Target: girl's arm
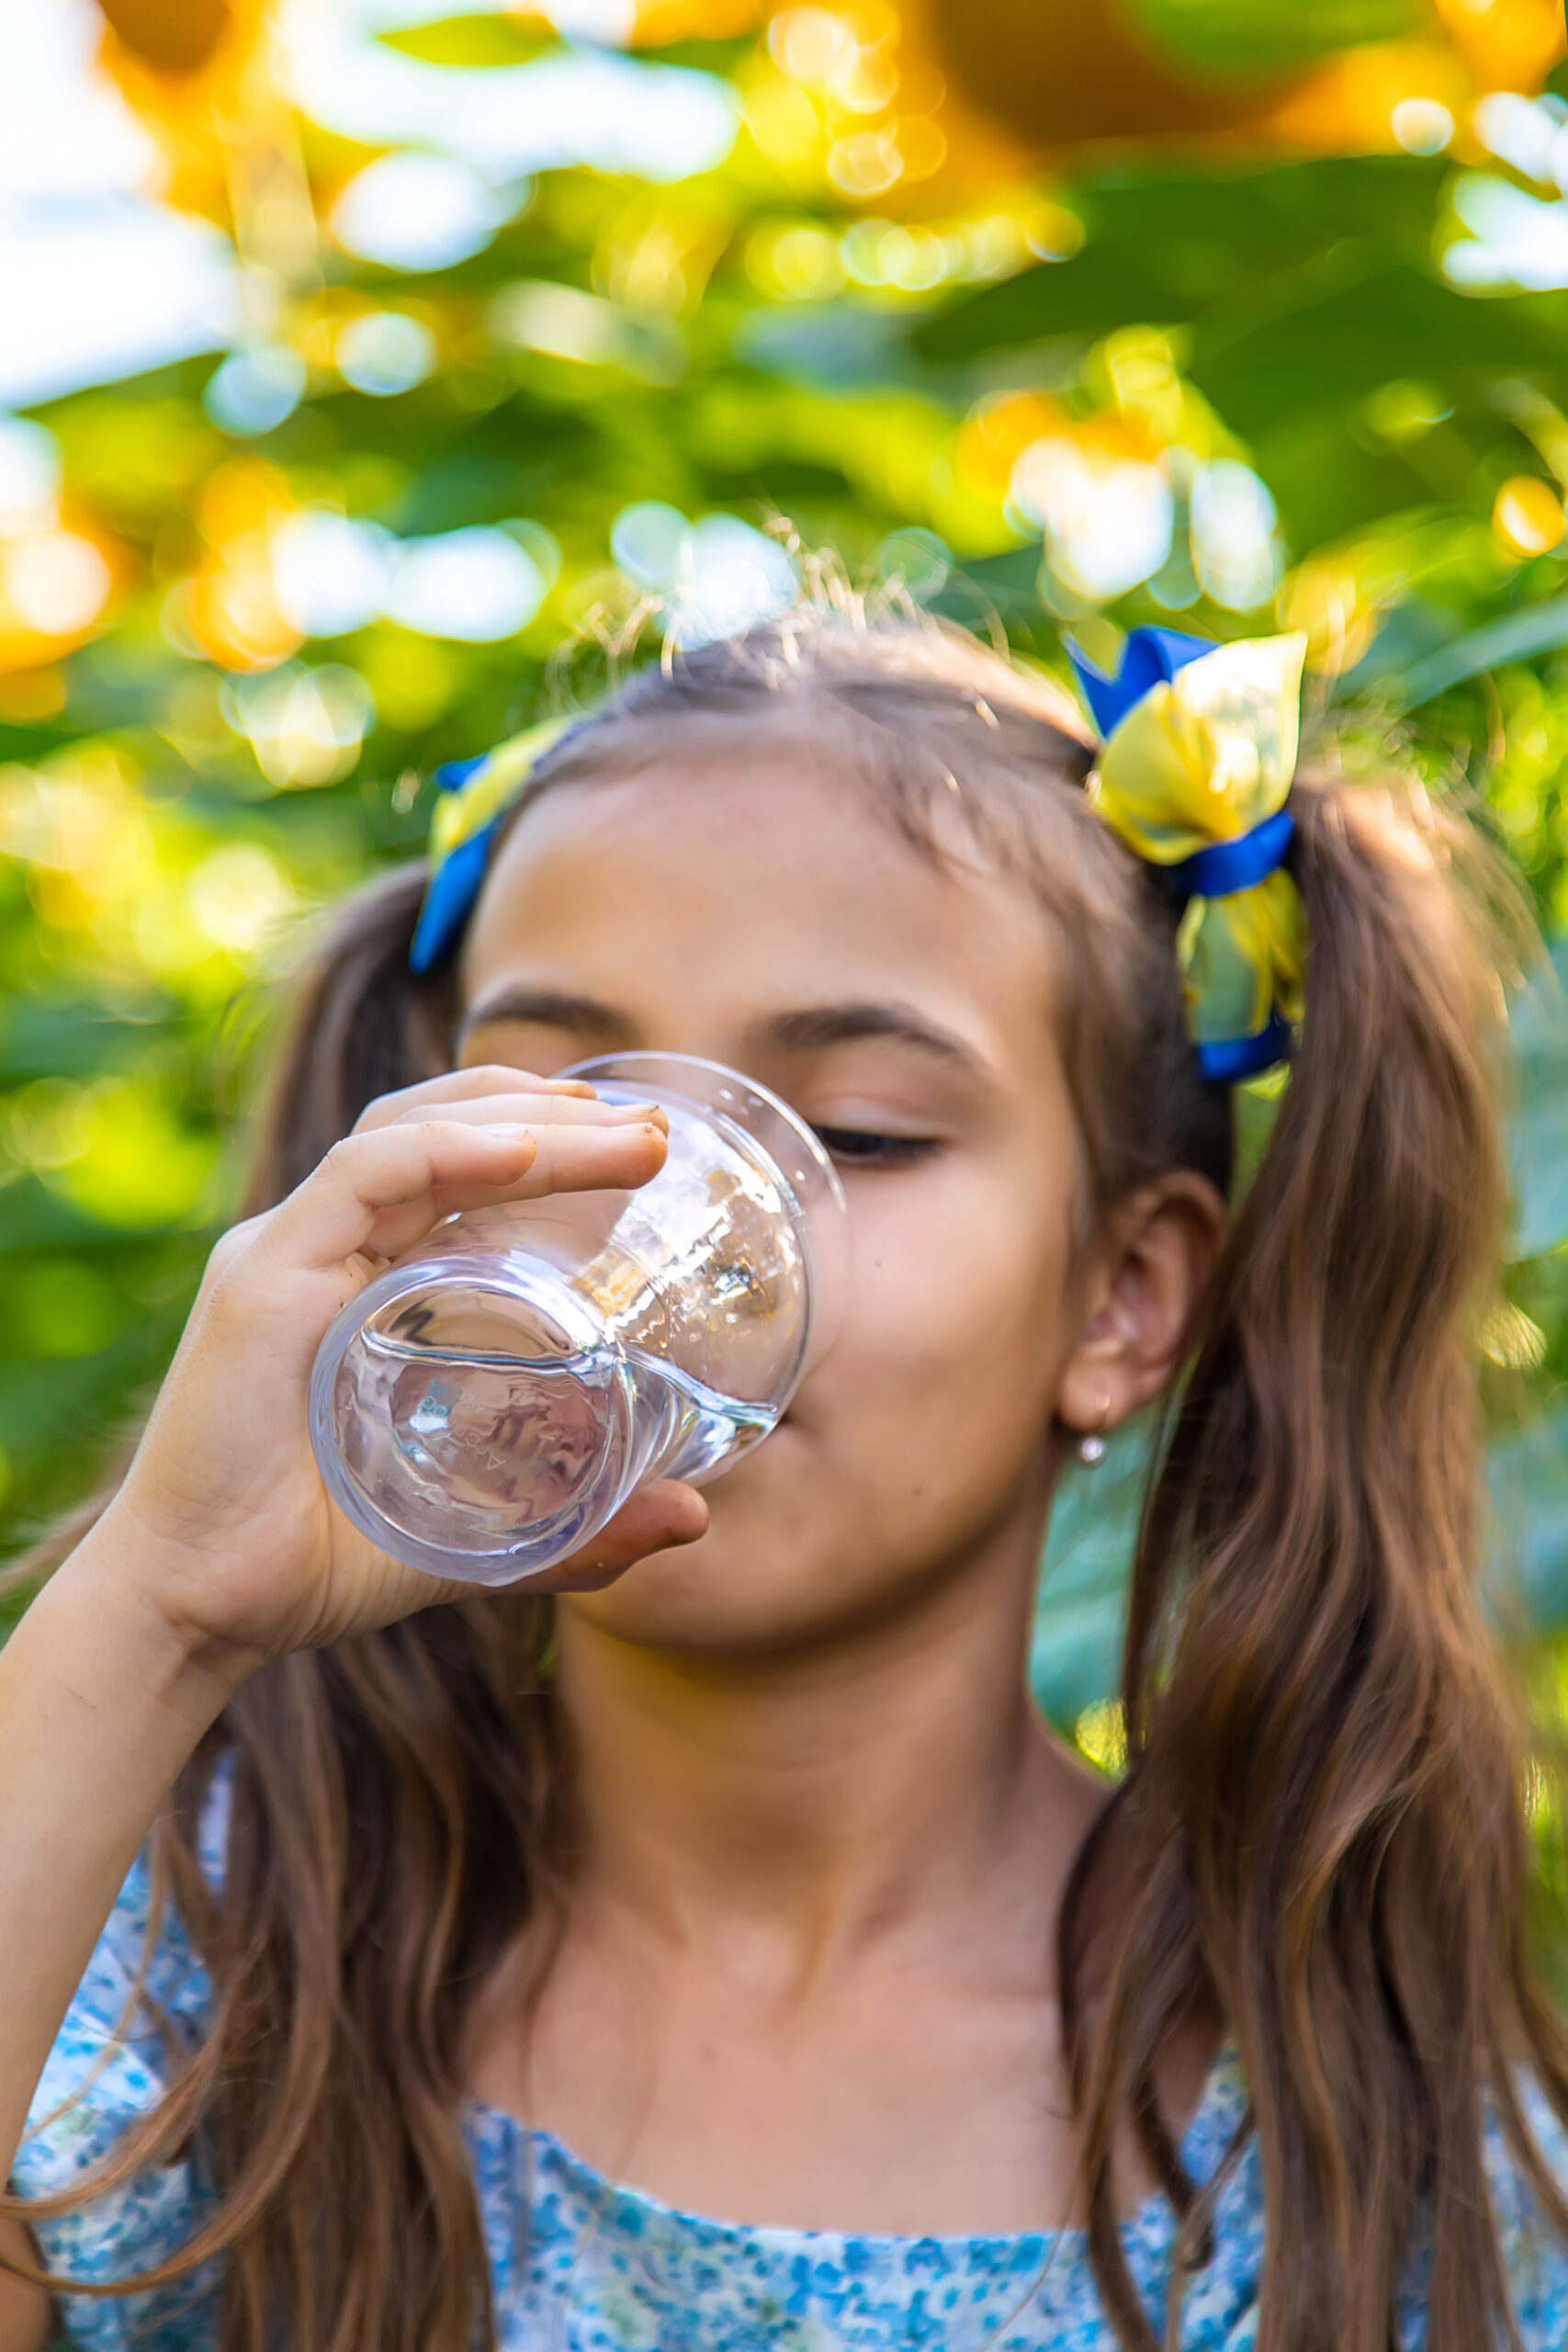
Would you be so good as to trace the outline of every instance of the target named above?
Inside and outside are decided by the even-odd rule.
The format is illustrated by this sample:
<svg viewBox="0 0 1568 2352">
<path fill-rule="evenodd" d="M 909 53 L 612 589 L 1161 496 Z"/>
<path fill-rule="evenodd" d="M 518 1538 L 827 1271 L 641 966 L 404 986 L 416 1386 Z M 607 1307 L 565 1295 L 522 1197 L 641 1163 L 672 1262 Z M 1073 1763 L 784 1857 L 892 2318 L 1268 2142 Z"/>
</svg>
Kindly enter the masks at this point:
<svg viewBox="0 0 1568 2352">
<path fill-rule="evenodd" d="M 316 1349 L 336 1312 L 393 1256 L 412 1247 L 455 1208 L 644 1182 L 661 1165 L 665 1140 L 658 1115 L 613 1111 L 588 1093 L 495 1069 L 461 1073 L 372 1105 L 355 1131 L 278 1207 L 220 1243 L 130 1474 L 111 1507 L 33 1603 L 0 1657 L 0 2179 L 8 2169 L 41 2068 L 125 1875 L 180 1770 L 236 1688 L 261 1665 L 292 1648 L 333 1644 L 465 1592 L 379 1555 L 329 1503 L 307 1437 L 308 1382 Z M 693 1490 L 666 1485 L 644 1492 L 549 1587 L 602 1585 L 649 1551 L 700 1534 L 706 1510 Z"/>
<path fill-rule="evenodd" d="M 9 2275 L 0 2267 L 0 2352 L 46 2352 L 55 2335 L 51 2305 L 47 2290 Z M 19 2224 L 0 2222 L 0 2266 L 8 2261 L 36 2262 L 36 2253 Z"/>
<path fill-rule="evenodd" d="M 244 1673 L 238 1653 L 201 1652 L 181 1639 L 152 1599 L 164 1567 L 159 1550 L 110 1511 L 39 1596 L 0 1655 L 0 2143 L 8 2167 L 37 2083 L 65 2010 L 132 1861 L 177 1773 Z M 0 2333 L 0 2352 L 11 2352 L 8 2333 Z"/>
</svg>

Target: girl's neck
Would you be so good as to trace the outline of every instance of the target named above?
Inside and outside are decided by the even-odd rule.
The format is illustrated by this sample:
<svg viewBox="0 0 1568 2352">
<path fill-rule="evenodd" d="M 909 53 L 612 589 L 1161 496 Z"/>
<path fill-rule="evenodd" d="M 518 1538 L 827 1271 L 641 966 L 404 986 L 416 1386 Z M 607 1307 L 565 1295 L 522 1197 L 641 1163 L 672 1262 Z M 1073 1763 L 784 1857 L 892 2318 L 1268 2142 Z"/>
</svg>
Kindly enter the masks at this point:
<svg viewBox="0 0 1568 2352">
<path fill-rule="evenodd" d="M 886 1617 L 810 1646 L 742 1658 L 651 1651 L 604 1633 L 587 1612 L 559 1611 L 559 1687 L 574 1752 L 584 1841 L 574 1912 L 637 1937 L 800 1993 L 875 1943 L 942 1921 L 942 1933 L 1003 1880 L 1049 1910 L 1097 1799 L 1092 1782 L 1041 1727 L 1023 1681 L 1038 1531 L 1010 1527 L 978 1555 Z M 1023 1847 L 1033 1856 L 1022 1874 L 1009 1869 Z"/>
<path fill-rule="evenodd" d="M 1040 1530 L 1019 1522 L 877 1620 L 811 1645 L 746 1657 L 657 1650 L 610 1632 L 590 1605 L 559 1607 L 559 1684 L 580 1810 L 579 1863 L 564 1910 L 545 1913 L 473 2010 L 465 2078 L 479 2097 L 549 2131 L 606 2177 L 638 2186 L 678 2210 L 745 2222 L 910 2235 L 1052 2226 L 1070 2211 L 1077 2143 L 1059 2037 L 1053 1936 L 1065 1877 L 1104 1792 L 1043 1728 L 1027 1697 L 1023 1674 Z"/>
</svg>

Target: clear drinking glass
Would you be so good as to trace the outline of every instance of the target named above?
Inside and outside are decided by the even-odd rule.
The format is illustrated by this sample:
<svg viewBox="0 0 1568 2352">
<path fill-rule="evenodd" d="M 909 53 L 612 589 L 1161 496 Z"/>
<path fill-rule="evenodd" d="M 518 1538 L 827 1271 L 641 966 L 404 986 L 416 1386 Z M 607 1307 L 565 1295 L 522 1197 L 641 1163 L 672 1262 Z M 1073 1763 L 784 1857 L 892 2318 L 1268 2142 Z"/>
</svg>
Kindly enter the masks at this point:
<svg viewBox="0 0 1568 2352">
<path fill-rule="evenodd" d="M 665 1476 L 698 1481 L 716 1476 L 768 1435 L 837 1324 L 847 1241 L 843 1193 L 818 1138 L 783 1102 L 742 1075 L 690 1057 L 636 1053 L 597 1058 L 570 1070 L 612 1103 L 657 1101 L 669 1115 L 669 1152 L 661 1172 L 638 1190 L 566 1193 L 458 1215 L 382 1274 L 338 1316 L 317 1354 L 309 1400 L 312 1446 L 332 1498 L 377 1545 L 407 1564 L 446 1577 L 494 1586 L 550 1568 L 592 1538 L 638 1487 Z"/>
</svg>

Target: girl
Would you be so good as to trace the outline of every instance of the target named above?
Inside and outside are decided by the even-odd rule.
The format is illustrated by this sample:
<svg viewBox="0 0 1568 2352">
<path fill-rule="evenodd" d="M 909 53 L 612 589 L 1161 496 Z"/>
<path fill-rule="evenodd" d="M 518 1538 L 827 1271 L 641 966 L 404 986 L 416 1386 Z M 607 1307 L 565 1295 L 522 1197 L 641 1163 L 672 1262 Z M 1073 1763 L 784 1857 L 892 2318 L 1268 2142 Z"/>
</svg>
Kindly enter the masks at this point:
<svg viewBox="0 0 1568 2352">
<path fill-rule="evenodd" d="M 243 1222 L 220 1245 L 133 1464 L 0 1657 L 0 2139 L 15 2154 L 0 2346 L 77 2346 L 307 2352 L 735 2352 L 735 2347 L 1146 2352 L 1160 2343 L 1292 2352 L 1559 2346 L 1568 2335 L 1568 2051 L 1527 1966 L 1520 1747 L 1475 1601 L 1476 1412 L 1468 1335 L 1497 1256 L 1504 1186 L 1488 1067 L 1501 996 L 1459 824 L 1416 791 L 1295 773 L 1302 641 L 1224 647 L 1141 631 L 1118 678 L 1084 674 L 1107 743 L 1097 757 L 1057 690 L 935 626 L 809 613 L 645 673 L 551 744 L 505 747 L 442 801 L 435 874 L 397 873 L 347 909 L 302 992 Z M 327 1505 L 305 1436 L 310 1362 L 339 1306 L 454 1208 L 646 1180 L 664 1148 L 658 1109 L 616 1112 L 551 1073 L 615 1047 L 671 1048 L 738 1065 L 786 1095 L 836 1154 L 850 1198 L 855 1265 L 842 1335 L 768 1443 L 705 1493 L 654 1487 L 550 1585 L 479 1598 L 378 1557 Z M 1042 1533 L 1063 1463 L 1159 1396 L 1174 1396 L 1134 1573 L 1124 1676 L 1128 1771 L 1109 1797 L 1033 1714 L 1022 1670 Z M 1261 1166 L 1234 1204 L 1231 1080 L 1279 1058 L 1301 1020 L 1292 1069 Z"/>
</svg>

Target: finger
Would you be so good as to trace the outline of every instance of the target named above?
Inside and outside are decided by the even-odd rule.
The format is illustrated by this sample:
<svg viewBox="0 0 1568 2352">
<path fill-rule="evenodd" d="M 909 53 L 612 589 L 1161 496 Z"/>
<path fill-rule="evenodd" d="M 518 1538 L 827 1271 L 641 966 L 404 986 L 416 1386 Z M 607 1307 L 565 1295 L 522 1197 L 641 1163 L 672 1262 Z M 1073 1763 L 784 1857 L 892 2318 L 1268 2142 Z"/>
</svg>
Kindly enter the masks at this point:
<svg viewBox="0 0 1568 2352">
<path fill-rule="evenodd" d="M 370 1256 L 390 1260 L 406 1255 L 445 1214 L 532 1201 L 564 1193 L 634 1189 L 650 1179 L 663 1163 L 668 1137 L 661 1119 L 601 1126 L 538 1125 L 529 1128 L 536 1157 L 521 1179 L 499 1189 L 491 1181 L 445 1182 L 437 1204 L 426 1200 L 389 1207 L 378 1214 L 364 1246 Z M 617 1138 L 629 1135 L 635 1138 L 630 1156 Z"/>
<path fill-rule="evenodd" d="M 502 1064 L 489 1063 L 450 1072 L 379 1097 L 367 1105 L 356 1124 L 356 1132 L 387 1125 L 402 1115 L 408 1109 L 460 1102 L 476 1096 L 529 1094 L 558 1099 L 593 1098 L 594 1091 L 587 1081 L 548 1079 Z"/>
<path fill-rule="evenodd" d="M 664 1165 L 668 1150 L 668 1133 L 661 1119 L 652 1117 L 636 1123 L 601 1125 L 541 1124 L 529 1129 L 536 1148 L 534 1159 L 510 1192 L 511 1198 L 532 1201 L 556 1193 L 637 1187 L 649 1181 Z"/>
<path fill-rule="evenodd" d="M 244 1261 L 248 1272 L 259 1264 L 314 1268 L 338 1265 L 369 1247 L 378 1218 L 389 1209 L 411 1209 L 407 1239 L 412 1244 L 449 1212 L 446 1194 L 482 1189 L 491 1199 L 503 1197 L 531 1166 L 537 1151 L 532 1134 L 525 1125 L 476 1127 L 434 1118 L 413 1125 L 398 1123 L 357 1132 L 335 1144 L 321 1163 L 267 1218 Z"/>
<path fill-rule="evenodd" d="M 324 1269 L 373 1247 L 377 1219 L 383 1211 L 425 1204 L 430 1227 L 461 1201 L 536 1198 L 552 1191 L 633 1187 L 646 1182 L 663 1163 L 667 1138 L 653 1124 L 532 1130 L 521 1125 L 473 1126 L 456 1120 L 430 1119 L 360 1132 L 336 1144 L 321 1165 L 268 1219 L 249 1259 Z"/>
<path fill-rule="evenodd" d="M 489 1094 L 468 1100 L 445 1102 L 438 1110 L 440 1117 L 476 1125 L 524 1124 L 536 1132 L 544 1125 L 603 1125 L 653 1123 L 668 1129 L 668 1114 L 655 1102 L 612 1103 L 597 1098 L 543 1094 Z M 412 1105 L 399 1115 L 401 1123 L 409 1124 L 432 1114 L 426 1106 Z"/>
<path fill-rule="evenodd" d="M 698 1489 L 676 1481 L 659 1481 L 637 1492 L 588 1545 L 545 1575 L 519 1581 L 515 1590 L 580 1592 L 602 1589 L 654 1553 L 695 1543 L 708 1529 L 708 1502 Z"/>
</svg>

